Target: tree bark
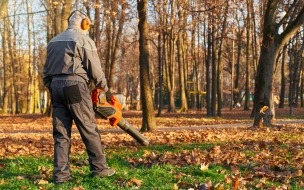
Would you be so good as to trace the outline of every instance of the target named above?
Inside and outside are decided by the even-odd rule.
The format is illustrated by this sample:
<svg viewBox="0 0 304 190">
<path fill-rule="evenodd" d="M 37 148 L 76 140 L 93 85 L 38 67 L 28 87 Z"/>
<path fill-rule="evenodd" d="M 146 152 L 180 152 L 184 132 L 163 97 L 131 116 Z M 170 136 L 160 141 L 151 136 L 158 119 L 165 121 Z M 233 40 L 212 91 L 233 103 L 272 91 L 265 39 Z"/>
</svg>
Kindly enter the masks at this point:
<svg viewBox="0 0 304 190">
<path fill-rule="evenodd" d="M 139 34 L 139 47 L 140 53 L 139 57 L 140 71 L 140 89 L 142 108 L 143 112 L 142 113 L 143 115 L 141 131 L 152 131 L 157 129 L 156 122 L 154 114 L 154 108 L 153 103 L 152 92 L 150 84 L 149 65 L 149 55 L 148 34 L 149 30 L 148 26 L 147 17 L 147 6 L 148 0 L 137 0 L 137 6 L 139 22 L 138 24 Z"/>
<path fill-rule="evenodd" d="M 128 5 L 127 3 L 122 3 L 121 5 L 121 9 L 118 9 L 118 5 L 117 2 L 111 1 L 105 1 L 104 4 L 106 12 L 106 16 L 105 18 L 107 19 L 106 24 L 106 51 L 105 68 L 105 72 L 108 84 L 110 91 L 113 91 L 114 87 L 114 78 L 117 65 L 117 55 L 119 51 L 119 46 L 121 41 L 122 33 L 125 21 L 126 13 L 126 9 Z M 117 21 L 118 19 L 118 24 L 116 23 Z"/>
<path fill-rule="evenodd" d="M 165 10 L 167 11 L 171 11 L 170 16 L 170 22 L 168 22 L 169 18 L 168 19 L 166 13 L 165 15 L 166 19 L 164 19 L 166 23 L 165 24 L 164 34 L 165 34 L 164 38 L 163 38 L 165 46 L 164 52 L 165 60 L 165 71 L 166 87 L 167 87 L 169 103 L 168 108 L 168 112 L 176 112 L 175 101 L 175 49 L 175 40 L 176 42 L 174 23 L 174 18 L 175 4 L 175 0 L 172 0 L 170 6 L 170 10 Z"/>
<path fill-rule="evenodd" d="M 212 32 L 211 26 L 208 26 L 208 33 L 207 31 L 208 38 L 207 42 L 208 46 L 207 52 L 208 51 L 206 58 L 206 99 L 207 113 L 207 117 L 211 117 L 212 116 L 211 107 L 211 90 L 210 69 L 211 57 L 212 39 L 211 35 L 212 37 L 211 30 Z"/>
<path fill-rule="evenodd" d="M 217 90 L 218 104 L 217 115 L 220 116 L 221 116 L 221 111 L 223 106 L 222 103 L 223 102 L 222 99 L 223 81 L 222 82 L 223 74 L 223 65 L 222 60 L 223 62 L 222 56 L 222 52 L 224 41 L 225 41 L 224 37 L 226 34 L 227 16 L 229 5 L 227 0 L 227 2 L 226 7 L 224 13 L 224 19 L 222 25 L 221 38 L 220 38 L 218 54 L 218 62 L 217 79 Z"/>
<path fill-rule="evenodd" d="M 251 39 L 251 27 L 250 10 L 250 0 L 247 0 L 246 5 L 247 3 L 247 20 L 246 18 L 247 23 L 246 27 L 247 31 L 247 37 L 246 35 L 247 40 L 246 45 L 246 80 L 245 95 L 245 99 L 244 110 L 249 110 L 250 108 L 250 83 L 251 67 L 250 56 L 249 56 L 251 53 L 250 49 Z"/>
<path fill-rule="evenodd" d="M 179 110 L 180 112 L 184 112 L 188 111 L 188 107 L 186 95 L 185 76 L 185 70 L 184 55 L 185 53 L 183 47 L 184 49 L 184 46 L 183 31 L 181 30 L 178 31 L 177 42 L 177 60 L 179 68 L 179 72 L 180 98 L 181 105 Z M 178 8 L 179 25 L 181 26 L 184 19 L 185 19 L 184 16 L 183 11 L 180 9 L 182 8 Z"/>
<path fill-rule="evenodd" d="M 159 86 L 158 95 L 158 110 L 157 117 L 160 117 L 162 113 L 163 101 L 162 93 L 163 87 L 163 58 L 162 54 L 163 48 L 162 34 L 160 33 L 158 36 L 158 56 L 159 72 L 159 83 L 158 88 Z"/>
<path fill-rule="evenodd" d="M 261 47 L 261 51 L 260 58 L 257 70 L 257 75 L 255 81 L 254 106 L 253 112 L 255 113 L 255 117 L 254 121 L 253 126 L 258 126 L 261 118 L 263 116 L 263 125 L 269 126 L 273 124 L 272 117 L 273 113 L 269 112 L 269 108 L 266 112 L 264 117 L 259 111 L 265 106 L 271 108 L 273 103 L 272 94 L 273 72 L 274 68 L 274 64 L 279 51 L 295 33 L 299 30 L 303 23 L 304 19 L 304 9 L 303 2 L 299 1 L 291 5 L 290 9 L 290 13 L 294 13 L 294 9 L 299 8 L 298 13 L 294 19 L 290 21 L 283 32 L 279 35 L 279 28 L 282 24 L 282 23 L 288 21 L 286 16 L 277 24 L 275 19 L 279 4 L 279 0 L 274 0 L 272 1 L 268 1 L 267 6 L 265 13 L 264 19 L 263 38 Z M 287 15 L 289 12 L 287 9 Z"/>
<path fill-rule="evenodd" d="M 100 0 L 96 0 L 95 5 L 95 19 L 94 23 L 95 37 L 94 35 L 95 39 L 95 42 L 98 54 L 100 51 L 100 39 L 101 35 L 100 26 Z"/>
<path fill-rule="evenodd" d="M 61 13 L 61 32 L 67 29 L 68 27 L 68 17 L 70 16 L 72 8 L 72 3 L 75 1 L 73 0 L 65 0 L 63 4 L 62 10 Z"/>
<path fill-rule="evenodd" d="M 8 35 L 8 44 L 9 52 L 11 59 L 11 70 L 12 76 L 11 99 L 11 109 L 12 109 L 11 113 L 14 114 L 19 113 L 18 93 L 17 93 L 19 88 L 18 87 L 17 81 L 18 81 L 17 77 L 18 67 L 17 55 L 16 42 L 16 38 L 17 34 L 15 26 L 15 18 L 13 18 L 13 21 L 8 21 L 12 24 L 9 24 L 12 26 L 11 30 L 11 34 L 13 35 Z"/>
<path fill-rule="evenodd" d="M 8 1 L 5 1 L 1 3 L 0 11 L 1 9 L 0 15 L 4 17 L 2 19 L 3 23 L 3 30 L 1 34 L 2 36 L 2 45 L 3 69 L 3 98 L 2 113 L 6 114 L 7 112 L 8 114 L 8 101 L 9 99 L 8 94 L 9 90 L 8 73 L 8 68 L 7 66 L 9 61 L 8 59 L 7 44 L 8 27 L 9 27 L 7 19 L 5 16 L 9 15 L 8 14 Z"/>
<path fill-rule="evenodd" d="M 286 48 L 287 50 L 286 46 L 284 46 L 282 52 L 281 74 L 281 84 L 280 99 L 279 108 L 284 108 L 285 98 L 286 81 L 285 71 L 286 57 Z"/>
<path fill-rule="evenodd" d="M 27 21 L 28 39 L 28 75 L 27 92 L 27 100 L 26 113 L 32 113 L 33 107 L 33 98 L 32 100 L 33 92 L 33 74 L 32 67 L 31 62 L 32 64 L 32 59 L 31 48 L 32 50 L 31 41 L 31 27 L 30 25 L 31 21 L 30 14 L 28 14 L 27 17 Z M 30 11 L 29 7 L 29 3 L 28 0 L 26 0 L 27 13 L 31 12 Z"/>
<path fill-rule="evenodd" d="M 212 24 L 213 26 L 211 30 L 212 30 L 211 34 L 212 38 L 212 46 L 211 48 L 212 52 L 211 56 L 212 70 L 212 76 L 211 97 L 211 112 L 212 116 L 216 116 L 216 109 L 217 97 L 216 99 L 217 93 L 217 50 L 218 50 L 216 46 L 217 46 L 216 34 L 214 24 L 215 26 L 214 20 L 212 17 Z"/>
</svg>

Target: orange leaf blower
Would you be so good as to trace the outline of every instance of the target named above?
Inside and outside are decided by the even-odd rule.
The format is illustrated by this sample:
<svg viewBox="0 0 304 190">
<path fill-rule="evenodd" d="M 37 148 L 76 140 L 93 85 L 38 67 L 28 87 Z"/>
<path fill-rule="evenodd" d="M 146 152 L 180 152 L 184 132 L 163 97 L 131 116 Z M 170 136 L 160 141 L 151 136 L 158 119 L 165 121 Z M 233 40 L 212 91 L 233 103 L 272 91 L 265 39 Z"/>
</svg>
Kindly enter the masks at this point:
<svg viewBox="0 0 304 190">
<path fill-rule="evenodd" d="M 122 117 L 121 108 L 121 104 L 116 104 L 114 103 L 118 101 L 115 96 L 112 97 L 116 100 L 112 101 L 111 100 L 111 104 L 108 103 L 106 99 L 106 94 L 104 90 L 102 89 L 96 89 L 92 91 L 92 94 L 93 108 L 96 114 L 100 116 L 102 118 L 107 120 L 108 119 L 110 120 L 110 124 L 113 126 L 117 125 L 140 143 L 145 146 L 148 146 L 149 142 L 142 134 L 127 121 Z"/>
</svg>

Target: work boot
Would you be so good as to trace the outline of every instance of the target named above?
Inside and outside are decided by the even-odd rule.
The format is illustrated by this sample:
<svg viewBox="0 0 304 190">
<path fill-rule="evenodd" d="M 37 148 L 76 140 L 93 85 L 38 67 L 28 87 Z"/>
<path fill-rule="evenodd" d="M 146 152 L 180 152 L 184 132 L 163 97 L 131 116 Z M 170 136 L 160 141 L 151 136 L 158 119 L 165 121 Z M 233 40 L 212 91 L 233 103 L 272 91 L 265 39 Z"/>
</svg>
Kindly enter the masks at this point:
<svg viewBox="0 0 304 190">
<path fill-rule="evenodd" d="M 69 182 L 73 180 L 73 178 L 69 177 L 71 178 L 66 179 L 68 180 L 60 181 L 55 181 L 53 182 L 57 185 L 59 185 L 63 183 Z"/>
<path fill-rule="evenodd" d="M 106 168 L 104 169 L 100 172 L 99 173 L 95 173 L 91 174 L 94 176 L 92 177 L 97 176 L 102 178 L 103 177 L 111 176 L 114 175 L 116 171 L 115 170 L 115 169 L 110 168 Z"/>
</svg>

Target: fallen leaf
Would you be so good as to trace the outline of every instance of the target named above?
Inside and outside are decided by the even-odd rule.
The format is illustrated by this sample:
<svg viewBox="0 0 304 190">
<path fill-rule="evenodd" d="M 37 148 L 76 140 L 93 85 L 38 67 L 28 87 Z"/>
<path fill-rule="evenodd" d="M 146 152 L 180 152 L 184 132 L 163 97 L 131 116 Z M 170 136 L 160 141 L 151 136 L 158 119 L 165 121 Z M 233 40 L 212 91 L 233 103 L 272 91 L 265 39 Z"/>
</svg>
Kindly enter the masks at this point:
<svg viewBox="0 0 304 190">
<path fill-rule="evenodd" d="M 231 166 L 231 170 L 232 174 L 236 175 L 240 173 L 240 171 L 238 167 L 236 166 Z"/>
<path fill-rule="evenodd" d="M 22 176 L 17 176 L 16 178 L 19 180 L 23 180 L 25 178 Z"/>
<path fill-rule="evenodd" d="M 177 184 L 174 184 L 172 190 L 178 190 L 179 188 Z"/>
<path fill-rule="evenodd" d="M 209 164 L 206 164 L 204 163 L 200 165 L 200 170 L 205 171 L 203 170 L 208 170 Z"/>
<path fill-rule="evenodd" d="M 35 180 L 35 184 L 41 184 L 39 185 L 48 184 L 48 181 L 41 179 L 36 181 Z"/>
<path fill-rule="evenodd" d="M 232 185 L 234 189 L 238 189 L 239 187 L 240 177 L 236 176 L 233 180 L 233 184 Z"/>
<path fill-rule="evenodd" d="M 130 181 L 134 183 L 135 183 L 139 188 L 142 182 L 142 180 L 139 180 L 135 178 L 132 178 Z"/>
<path fill-rule="evenodd" d="M 232 180 L 230 176 L 229 175 L 225 175 L 224 179 L 224 183 L 229 184 L 233 183 L 232 182 Z"/>
<path fill-rule="evenodd" d="M 298 169 L 294 171 L 292 175 L 294 177 L 298 177 L 303 175 L 302 170 L 300 169 Z"/>
</svg>

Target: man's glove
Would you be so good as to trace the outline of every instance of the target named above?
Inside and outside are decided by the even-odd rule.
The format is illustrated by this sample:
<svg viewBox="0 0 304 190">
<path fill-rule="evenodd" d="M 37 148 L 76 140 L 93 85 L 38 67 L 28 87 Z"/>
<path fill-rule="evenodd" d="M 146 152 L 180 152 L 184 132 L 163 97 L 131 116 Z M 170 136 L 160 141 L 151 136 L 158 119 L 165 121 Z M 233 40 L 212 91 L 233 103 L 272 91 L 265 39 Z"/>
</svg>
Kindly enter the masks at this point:
<svg viewBox="0 0 304 190">
<path fill-rule="evenodd" d="M 112 94 L 109 89 L 106 93 L 106 99 L 108 103 L 110 103 L 113 95 Z"/>
<path fill-rule="evenodd" d="M 115 107 L 119 109 L 119 111 L 122 111 L 122 106 L 119 100 L 108 90 L 106 93 L 106 99 L 108 103 Z"/>
</svg>

